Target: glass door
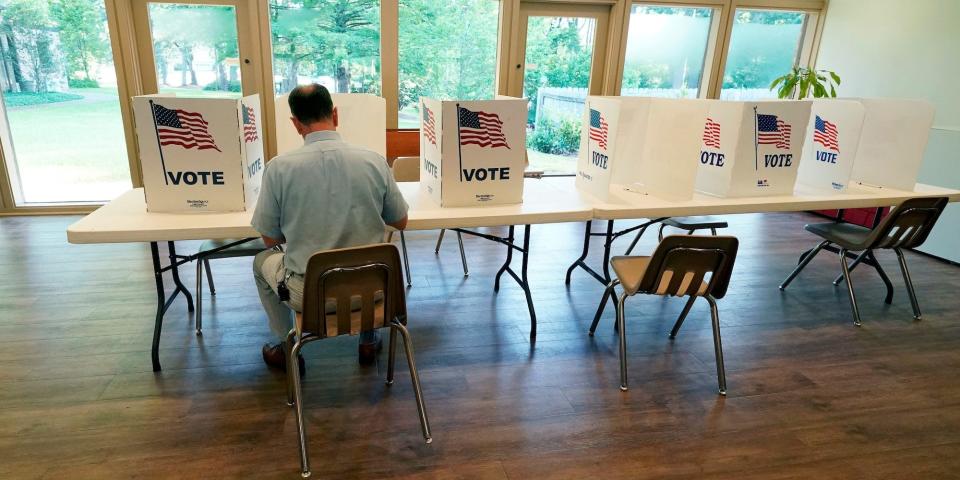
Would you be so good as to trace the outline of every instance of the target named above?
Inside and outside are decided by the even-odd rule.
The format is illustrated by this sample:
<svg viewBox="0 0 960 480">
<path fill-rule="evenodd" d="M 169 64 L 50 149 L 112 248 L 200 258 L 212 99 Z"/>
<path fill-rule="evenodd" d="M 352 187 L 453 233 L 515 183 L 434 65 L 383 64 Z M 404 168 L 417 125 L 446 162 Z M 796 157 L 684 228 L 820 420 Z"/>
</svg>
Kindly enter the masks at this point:
<svg viewBox="0 0 960 480">
<path fill-rule="evenodd" d="M 0 141 L 6 172 L 0 172 L 0 182 L 5 173 L 12 191 L 14 206 L 21 207 L 74 203 L 85 204 L 109 201 L 132 186 L 118 90 L 118 85 L 104 0 L 74 0 L 67 2 L 0 0 Z"/>
<path fill-rule="evenodd" d="M 516 71 L 511 79 L 511 91 L 528 99 L 527 144 L 530 171 L 542 171 L 548 175 L 570 175 L 575 174 L 585 100 L 587 95 L 600 93 L 602 78 L 609 12 L 609 6 L 544 5 L 533 3 L 522 3 L 520 9 L 520 25 L 514 64 Z"/>
<path fill-rule="evenodd" d="M 247 23 L 247 2 L 240 0 L 134 0 L 134 14 L 141 65 L 142 82 L 146 93 L 156 93 L 193 97 L 237 97 L 255 92 L 254 74 L 248 52 L 253 52 L 245 43 L 245 37 L 238 34 Z"/>
</svg>

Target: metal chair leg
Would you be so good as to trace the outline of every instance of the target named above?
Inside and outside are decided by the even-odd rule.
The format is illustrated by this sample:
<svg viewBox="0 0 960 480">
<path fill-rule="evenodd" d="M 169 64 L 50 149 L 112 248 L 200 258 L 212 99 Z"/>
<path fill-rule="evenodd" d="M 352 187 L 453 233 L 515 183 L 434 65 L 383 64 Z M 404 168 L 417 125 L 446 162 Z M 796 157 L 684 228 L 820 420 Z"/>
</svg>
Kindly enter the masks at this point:
<svg viewBox="0 0 960 480">
<path fill-rule="evenodd" d="M 854 323 L 857 326 L 861 326 L 860 316 L 856 300 L 849 269 L 846 259 L 847 250 L 841 248 L 839 254 L 842 272 L 847 285 L 851 307 L 853 311 Z"/>
<path fill-rule="evenodd" d="M 686 317 L 689 313 L 697 297 L 695 295 L 691 295 L 684 307 L 671 331 L 669 336 L 670 340 L 675 338 L 684 321 Z"/>
<path fill-rule="evenodd" d="M 469 275 L 469 272 L 463 244 L 462 235 L 458 230 L 457 235 L 461 258 L 464 274 L 465 277 Z"/>
<path fill-rule="evenodd" d="M 388 357 L 387 374 L 386 385 L 388 386 L 393 385 L 394 379 L 396 348 L 396 343 L 397 329 L 390 327 L 390 336 L 388 350 Z"/>
<path fill-rule="evenodd" d="M 663 232 L 666 226 L 667 225 L 661 224 L 659 228 L 658 235 L 658 241 L 662 241 L 663 239 Z"/>
<path fill-rule="evenodd" d="M 210 266 L 209 259 L 204 259 L 204 266 L 206 270 L 207 279 L 210 292 L 211 296 L 215 296 L 216 292 L 213 278 L 212 274 L 212 270 Z"/>
<path fill-rule="evenodd" d="M 435 248 L 435 254 L 439 254 L 439 252 L 444 237 L 445 231 L 445 229 L 441 229 L 438 238 Z"/>
<path fill-rule="evenodd" d="M 294 406 L 295 403 L 294 386 L 293 380 L 291 376 L 292 370 L 287 368 L 287 406 Z M 291 358 L 290 353 L 295 342 L 296 333 L 296 329 L 292 328 L 288 333 L 283 345 L 286 358 Z M 297 363 L 298 369 L 300 365 Z"/>
<path fill-rule="evenodd" d="M 624 304 L 628 294 L 624 291 L 620 296 L 618 301 L 617 322 L 619 329 L 619 346 L 620 368 L 620 390 L 625 392 L 628 390 L 626 344 L 625 319 L 625 315 Z"/>
<path fill-rule="evenodd" d="M 295 416 L 298 429 L 298 439 L 300 450 L 301 474 L 303 478 L 308 478 L 311 474 L 309 463 L 308 447 L 303 416 L 303 408 L 302 393 L 298 362 L 296 360 L 303 345 L 299 339 L 296 339 L 287 358 L 287 370 L 289 374 L 289 378 L 293 386 Z"/>
<path fill-rule="evenodd" d="M 392 243 L 393 240 L 394 230 L 390 230 L 387 232 L 387 236 L 385 242 L 386 243 Z"/>
<path fill-rule="evenodd" d="M 406 277 L 408 287 L 412 286 L 411 274 L 410 273 L 410 268 L 405 240 L 404 230 L 400 230 L 399 233 L 400 233 L 401 247 L 403 257 L 404 269 Z"/>
<path fill-rule="evenodd" d="M 849 265 L 849 271 L 852 272 L 869 254 L 870 250 L 863 250 Z M 834 286 L 839 286 L 840 282 L 843 281 L 843 275 L 841 272 L 832 282 Z"/>
<path fill-rule="evenodd" d="M 717 234 L 716 228 L 711 228 L 711 234 L 714 236 L 718 235 Z"/>
<path fill-rule="evenodd" d="M 830 243 L 825 240 L 819 244 L 802 257 L 798 265 L 782 283 L 779 287 L 781 291 L 785 290 L 787 287 L 794 279 L 822 249 Z"/>
<path fill-rule="evenodd" d="M 910 300 L 914 315 L 914 319 L 920 321 L 922 317 L 919 305 L 911 278 L 909 272 L 906 261 L 905 256 L 900 248 L 895 248 L 894 250 L 897 255 L 902 273 Z"/>
<path fill-rule="evenodd" d="M 718 378 L 719 392 L 720 395 L 726 395 L 726 389 L 725 370 L 722 349 L 722 345 L 720 333 L 719 315 L 716 301 L 710 294 L 705 297 L 708 301 L 710 306 L 715 350 L 716 364 Z"/>
<path fill-rule="evenodd" d="M 196 284 L 195 293 L 196 299 L 195 322 L 195 331 L 197 336 L 202 335 L 202 294 L 203 272 L 203 260 L 197 260 L 196 273 Z"/>
<path fill-rule="evenodd" d="M 409 332 L 404 325 L 395 319 L 392 321 L 391 326 L 399 331 L 402 338 L 413 385 L 423 435 L 426 443 L 428 444 L 432 443 L 432 437 L 426 412 L 418 373 L 415 365 L 414 354 L 411 340 L 409 336 Z"/>
</svg>

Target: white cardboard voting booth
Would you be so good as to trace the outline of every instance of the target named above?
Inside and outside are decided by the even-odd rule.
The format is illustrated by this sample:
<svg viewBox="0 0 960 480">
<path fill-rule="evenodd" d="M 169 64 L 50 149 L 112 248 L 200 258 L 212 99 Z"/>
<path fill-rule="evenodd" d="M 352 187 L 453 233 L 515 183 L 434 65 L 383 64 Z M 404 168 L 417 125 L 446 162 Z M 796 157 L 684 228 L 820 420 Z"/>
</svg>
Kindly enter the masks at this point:
<svg viewBox="0 0 960 480">
<path fill-rule="evenodd" d="M 338 114 L 339 123 L 337 131 L 345 142 L 370 149 L 385 157 L 386 153 L 386 123 L 385 100 L 381 97 L 369 94 L 334 94 L 330 95 Z M 303 138 L 297 133 L 290 119 L 291 114 L 288 102 L 288 95 L 284 94 L 275 98 L 276 124 L 278 153 L 284 153 L 303 146 Z"/>
<path fill-rule="evenodd" d="M 421 97 L 421 189 L 441 207 L 511 204 L 522 202 L 525 161 L 525 129 L 527 113 L 527 100 L 507 97 L 499 97 L 493 100 L 461 101 L 443 101 Z"/>
<path fill-rule="evenodd" d="M 703 129 L 696 184 L 696 190 L 711 195 L 725 197 L 740 197 L 774 195 L 789 195 L 793 193 L 811 106 L 810 101 L 767 101 L 751 102 L 729 101 L 712 101 Z"/>
<path fill-rule="evenodd" d="M 638 97 L 614 97 L 588 96 L 585 106 L 576 181 L 577 187 L 601 200 L 608 200 L 611 188 L 621 188 L 666 199 L 685 200 L 692 198 L 697 168 L 696 154 L 699 150 L 700 126 L 710 104 L 702 101 Z"/>
<path fill-rule="evenodd" d="M 803 152 L 798 170 L 797 185 L 823 192 L 842 192 L 847 189 L 857 154 L 864 115 L 864 108 L 859 101 L 831 99 L 817 99 L 812 101 L 811 113 L 804 142 Z"/>
<path fill-rule="evenodd" d="M 935 110 L 932 104 L 923 100 L 881 99 L 859 98 L 865 110 L 862 132 L 856 158 L 851 176 L 851 180 L 868 185 L 913 191 L 915 186 L 934 119 Z"/>
<path fill-rule="evenodd" d="M 191 98 L 156 95 L 134 97 L 133 102 L 138 144 L 147 208 L 151 212 L 220 212 L 243 211 L 254 206 L 258 197 L 264 164 L 263 155 L 260 103 L 257 94 L 240 99 L 222 98 Z"/>
</svg>

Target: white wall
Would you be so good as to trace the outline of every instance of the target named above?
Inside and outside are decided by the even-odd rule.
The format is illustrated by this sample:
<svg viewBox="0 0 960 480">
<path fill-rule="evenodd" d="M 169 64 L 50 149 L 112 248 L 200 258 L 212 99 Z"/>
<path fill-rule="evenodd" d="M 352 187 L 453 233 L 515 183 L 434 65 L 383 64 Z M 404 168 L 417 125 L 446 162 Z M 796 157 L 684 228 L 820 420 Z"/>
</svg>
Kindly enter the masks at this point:
<svg viewBox="0 0 960 480">
<path fill-rule="evenodd" d="M 919 179 L 923 183 L 960 189 L 960 0 L 830 0 L 816 68 L 835 70 L 843 80 L 838 95 L 927 99 L 935 105 L 937 112 Z M 921 250 L 960 263 L 960 205 L 951 204 L 933 233 Z"/>
</svg>

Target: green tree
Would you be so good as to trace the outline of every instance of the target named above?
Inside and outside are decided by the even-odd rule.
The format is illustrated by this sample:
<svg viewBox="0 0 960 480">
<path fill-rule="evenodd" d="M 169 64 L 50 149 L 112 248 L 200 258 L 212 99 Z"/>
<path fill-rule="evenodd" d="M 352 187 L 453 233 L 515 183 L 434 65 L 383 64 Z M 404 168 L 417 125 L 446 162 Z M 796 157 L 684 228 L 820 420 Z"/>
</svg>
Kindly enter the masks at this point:
<svg viewBox="0 0 960 480">
<path fill-rule="evenodd" d="M 109 58 L 110 48 L 105 29 L 105 13 L 103 1 L 87 0 L 54 0 L 50 5 L 50 16 L 58 25 L 62 50 L 66 58 L 68 78 L 73 79 L 78 72 L 82 72 L 83 79 L 91 80 L 91 65 Z"/>
<path fill-rule="evenodd" d="M 426 0 L 401 0 L 399 31 L 400 109 L 417 104 L 421 96 L 452 99 L 473 99 L 492 98 L 495 92 L 495 84 L 497 33 L 497 3 L 489 0 L 461 0 L 442 2 Z"/>
<path fill-rule="evenodd" d="M 18 83 L 26 89 L 41 92 L 47 92 L 47 77 L 58 69 L 52 48 L 54 35 L 53 25 L 48 14 L 48 3 L 44 0 L 12 0 L 7 2 L 3 11 L 3 29 L 11 43 L 7 53 L 11 58 L 4 59 L 15 64 L 15 76 Z"/>
<path fill-rule="evenodd" d="M 529 23 L 527 35 L 526 62 L 527 66 L 524 78 L 524 91 L 530 100 L 529 123 L 533 124 L 536 117 L 537 102 L 536 93 L 541 87 L 569 87 L 586 88 L 589 84 L 592 54 L 592 45 L 581 40 L 581 36 L 586 37 L 589 32 L 580 32 L 589 25 L 581 19 L 564 17 L 548 18 L 541 17 Z"/>
<path fill-rule="evenodd" d="M 288 90 L 297 84 L 297 76 L 304 73 L 318 76 L 325 74 L 334 77 L 336 92 L 366 91 L 378 91 L 379 69 L 379 0 L 271 0 L 269 5 L 271 18 L 275 68 L 283 79 L 280 85 L 281 90 Z"/>
</svg>

